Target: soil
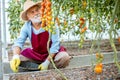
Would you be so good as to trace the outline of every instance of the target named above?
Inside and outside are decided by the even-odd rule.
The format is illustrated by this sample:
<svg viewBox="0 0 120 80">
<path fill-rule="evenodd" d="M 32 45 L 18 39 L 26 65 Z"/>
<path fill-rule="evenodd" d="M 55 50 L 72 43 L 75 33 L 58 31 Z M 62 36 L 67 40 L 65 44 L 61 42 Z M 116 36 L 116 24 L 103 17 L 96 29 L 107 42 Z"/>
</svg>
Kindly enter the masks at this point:
<svg viewBox="0 0 120 80">
<path fill-rule="evenodd" d="M 95 72 L 93 71 L 93 66 L 80 67 L 76 68 L 69 69 L 63 68 L 65 69 L 60 69 L 67 78 L 69 80 L 120 80 L 119 75 L 118 69 L 114 63 L 110 63 L 112 64 L 107 64 L 103 65 L 103 72 L 100 74 L 93 73 Z M 53 69 L 46 71 L 37 71 L 27 72 L 15 74 L 11 74 L 10 76 L 10 80 L 65 80 Z M 84 55 L 90 54 L 90 51 L 89 53 L 91 46 L 92 42 L 90 41 L 85 41 L 84 46 L 83 44 L 83 48 L 80 48 L 77 46 L 79 42 L 67 42 L 66 44 L 62 43 L 62 45 L 64 45 L 66 47 L 67 51 L 71 56 Z M 104 52 L 113 52 L 113 51 L 108 40 L 104 40 L 99 44 L 100 46 L 100 50 L 98 47 L 98 44 L 94 44 L 96 45 L 94 46 L 91 53 L 95 54 L 99 49 L 101 53 Z M 119 44 L 117 40 L 116 39 L 115 43 L 117 50 L 120 51 L 120 42 Z M 10 59 L 12 54 L 9 51 L 9 61 Z"/>
<path fill-rule="evenodd" d="M 103 40 L 98 44 L 99 43 L 95 43 L 94 47 L 92 49 L 90 53 L 90 51 L 92 43 L 91 41 L 85 41 L 82 48 L 81 49 L 78 45 L 79 42 L 66 42 L 66 44 L 63 43 L 61 44 L 67 48 L 67 52 L 72 56 L 83 55 L 87 55 L 92 53 L 93 54 L 97 53 L 99 50 L 102 54 L 102 52 L 107 52 L 105 53 L 112 52 L 113 52 L 113 50 L 110 44 L 109 40 Z M 115 39 L 115 43 L 114 41 L 117 51 L 120 51 L 120 44 L 117 39 L 116 41 Z"/>
<path fill-rule="evenodd" d="M 109 40 L 102 40 L 99 44 L 97 43 L 96 42 L 91 52 L 89 52 L 91 48 L 92 42 L 93 41 L 85 41 L 82 48 L 81 48 L 78 46 L 79 42 L 80 41 L 73 41 L 65 42 L 61 42 L 61 45 L 65 47 L 69 55 L 73 56 L 82 55 L 87 55 L 92 53 L 93 54 L 94 54 L 99 51 L 102 53 L 103 52 L 113 52 L 113 50 L 109 42 Z M 12 58 L 12 52 L 11 48 L 12 44 L 10 44 L 9 43 L 8 48 L 7 52 L 8 50 L 9 60 Z M 120 51 L 120 44 L 117 39 L 116 41 L 115 39 L 115 43 L 114 41 L 117 50 Z M 25 44 L 25 48 L 28 47 L 30 47 L 30 45 L 31 44 L 27 43 Z M 99 47 L 101 48 L 98 48 Z"/>
<path fill-rule="evenodd" d="M 113 64 L 107 64 L 103 66 L 103 72 L 100 74 L 98 74 L 94 73 L 93 68 L 94 67 L 89 66 L 85 67 L 68 69 L 61 69 L 61 73 L 62 71 L 63 73 L 67 78 L 69 80 L 120 80 L 120 79 L 117 79 L 118 75 L 119 75 L 118 72 L 118 68 Z M 39 71 L 33 72 L 19 73 L 17 76 L 16 74 L 12 75 L 11 74 L 10 80 L 64 80 L 56 71 L 52 69 L 52 70 L 45 71 L 43 72 Z"/>
</svg>

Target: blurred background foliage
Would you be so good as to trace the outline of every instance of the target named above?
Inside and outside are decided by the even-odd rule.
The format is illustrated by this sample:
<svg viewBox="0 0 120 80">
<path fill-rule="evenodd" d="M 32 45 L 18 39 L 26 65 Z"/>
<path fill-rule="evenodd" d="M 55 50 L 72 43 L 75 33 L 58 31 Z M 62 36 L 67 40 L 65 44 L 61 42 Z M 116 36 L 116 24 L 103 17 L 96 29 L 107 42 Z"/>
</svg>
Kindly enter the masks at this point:
<svg viewBox="0 0 120 80">
<path fill-rule="evenodd" d="M 94 32 L 98 34 L 104 33 L 105 31 L 109 32 L 110 28 L 111 27 L 113 27 L 113 31 L 114 35 L 115 35 L 119 36 L 117 32 L 118 29 L 119 31 L 120 25 L 120 0 L 51 0 L 52 4 L 52 12 L 53 20 L 59 27 L 61 35 L 62 34 L 66 34 L 71 31 L 72 34 L 76 36 L 76 35 L 80 36 L 80 43 L 82 43 L 87 36 L 88 35 L 84 35 L 89 31 L 94 33 Z M 9 25 L 10 23 L 9 29 L 11 37 L 11 41 L 12 40 L 16 39 L 19 34 L 21 28 L 24 23 L 20 18 L 19 16 L 21 11 L 22 11 L 23 7 L 23 5 L 26 0 L 10 0 L 9 5 L 9 7 L 5 10 L 8 12 L 8 16 L 10 20 Z M 115 4 L 117 1 L 119 2 L 115 14 L 113 14 L 115 6 Z M 113 22 L 113 24 L 114 25 L 109 27 L 105 24 L 111 25 L 112 22 Z M 112 16 L 114 16 L 114 20 L 112 21 Z M 35 1 L 41 1 L 39 0 L 32 0 Z"/>
</svg>

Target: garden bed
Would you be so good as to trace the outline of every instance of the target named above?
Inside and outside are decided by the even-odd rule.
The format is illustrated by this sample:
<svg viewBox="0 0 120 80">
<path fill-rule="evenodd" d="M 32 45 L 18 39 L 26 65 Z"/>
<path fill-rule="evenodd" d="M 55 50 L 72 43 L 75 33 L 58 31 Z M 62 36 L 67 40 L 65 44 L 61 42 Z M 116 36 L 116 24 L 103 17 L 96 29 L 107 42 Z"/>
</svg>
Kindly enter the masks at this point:
<svg viewBox="0 0 120 80">
<path fill-rule="evenodd" d="M 86 40 L 88 41 L 85 41 L 82 48 L 81 49 L 78 45 L 79 43 L 79 41 L 73 41 L 61 42 L 61 46 L 62 44 L 67 50 L 68 54 L 72 56 L 85 55 L 90 54 L 90 51 L 89 53 L 92 43 L 90 40 Z M 109 40 L 105 39 L 107 40 L 103 40 L 99 43 L 100 47 L 100 52 L 113 52 L 113 50 L 110 44 Z M 9 61 L 12 57 L 12 52 L 11 48 L 12 44 L 9 44 L 8 47 L 8 48 L 7 52 L 8 50 Z M 96 54 L 94 53 L 98 52 L 98 44 L 96 43 L 93 48 L 92 50 L 92 54 Z M 120 42 L 119 44 L 118 40 L 114 40 L 116 41 L 114 42 L 116 47 L 119 52 L 120 50 Z M 25 48 L 30 47 L 30 43 L 26 43 L 24 47 Z"/>
<path fill-rule="evenodd" d="M 118 69 L 114 63 L 113 59 L 113 55 L 109 54 L 109 53 L 113 52 L 113 51 L 108 40 L 103 40 L 102 42 L 101 40 L 100 47 L 100 52 L 103 53 L 105 52 L 106 54 L 104 55 L 105 61 L 103 62 L 107 61 L 111 61 L 103 65 L 103 71 L 102 73 L 98 75 L 99 74 L 94 73 L 94 66 L 90 66 L 90 64 L 88 65 L 75 67 L 73 66 L 72 68 L 70 67 L 62 69 L 60 69 L 63 73 L 68 79 L 69 80 L 120 80 L 120 78 L 118 79 L 117 79 L 119 76 Z M 36 71 L 13 73 L 8 74 L 4 74 L 4 80 L 65 80 L 53 69 L 46 71 Z M 78 56 L 85 56 L 90 54 L 89 49 L 90 51 L 91 45 L 91 41 L 85 41 L 84 46 L 83 44 L 83 48 L 80 48 L 76 45 L 78 45 L 79 41 L 74 41 L 76 42 L 67 42 L 67 43 L 65 42 L 61 44 L 63 45 L 67 48 L 67 52 L 72 56 L 76 57 Z M 83 59 L 82 58 L 82 57 L 78 59 L 76 58 L 76 60 L 71 61 L 72 65 L 81 64 L 83 62 L 88 64 L 88 62 L 90 62 L 90 57 L 88 56 L 89 57 L 88 59 L 83 57 Z M 92 54 L 96 54 L 94 53 L 98 52 L 98 48 L 97 50 L 98 45 L 95 45 L 92 51 Z M 118 51 L 120 51 L 120 45 L 119 47 L 120 43 L 119 44 L 117 40 L 116 41 L 115 39 L 115 44 Z M 9 52 L 9 61 L 10 59 L 12 55 L 13 54 Z M 28 43 L 26 47 L 30 45 Z M 119 54 L 118 57 L 119 58 L 120 58 Z M 82 61 L 84 59 L 86 61 Z M 112 61 L 108 60 L 111 59 Z M 109 56 L 107 54 L 108 52 Z M 95 59 L 95 56 L 94 57 Z"/>
<path fill-rule="evenodd" d="M 112 64 L 107 64 L 103 65 L 103 72 L 100 74 L 98 74 L 94 73 L 93 68 L 92 66 L 81 67 L 69 69 L 61 69 L 61 70 L 65 76 L 66 76 L 68 80 L 120 80 L 120 79 L 117 79 L 119 75 L 118 72 L 118 68 L 114 65 L 116 64 L 110 63 Z M 6 75 L 6 77 L 7 77 L 9 78 L 5 80 L 64 80 L 53 68 L 52 70 L 44 71 L 27 72 L 24 72 Z"/>
</svg>

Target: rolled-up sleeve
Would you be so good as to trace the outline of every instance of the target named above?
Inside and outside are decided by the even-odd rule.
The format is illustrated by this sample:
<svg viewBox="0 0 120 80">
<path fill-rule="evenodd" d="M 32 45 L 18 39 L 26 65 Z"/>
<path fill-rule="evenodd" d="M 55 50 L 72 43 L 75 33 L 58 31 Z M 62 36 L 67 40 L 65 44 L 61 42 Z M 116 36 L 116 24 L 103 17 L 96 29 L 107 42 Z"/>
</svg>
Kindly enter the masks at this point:
<svg viewBox="0 0 120 80">
<path fill-rule="evenodd" d="M 21 29 L 19 37 L 16 39 L 12 48 L 14 48 L 16 46 L 20 47 L 22 49 L 25 42 L 28 36 L 27 32 L 25 28 L 25 24 Z"/>
<path fill-rule="evenodd" d="M 56 33 L 51 35 L 52 43 L 51 47 L 50 48 L 50 53 L 53 54 L 58 52 L 60 47 L 60 43 L 59 36 L 60 36 L 58 27 L 57 26 L 55 31 Z"/>
</svg>

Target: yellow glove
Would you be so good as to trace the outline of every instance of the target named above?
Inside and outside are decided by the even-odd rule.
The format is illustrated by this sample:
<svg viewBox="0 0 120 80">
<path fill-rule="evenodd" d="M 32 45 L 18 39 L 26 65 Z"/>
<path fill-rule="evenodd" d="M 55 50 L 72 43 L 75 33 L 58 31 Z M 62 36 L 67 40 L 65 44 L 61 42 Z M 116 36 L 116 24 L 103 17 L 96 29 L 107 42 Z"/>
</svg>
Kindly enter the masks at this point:
<svg viewBox="0 0 120 80">
<path fill-rule="evenodd" d="M 20 64 L 20 60 L 19 55 L 14 55 L 11 61 L 10 62 L 10 66 L 13 72 L 18 72 L 18 67 Z"/>
<path fill-rule="evenodd" d="M 38 69 L 43 70 L 47 70 L 49 65 L 50 61 L 46 59 L 45 61 L 38 66 Z"/>
</svg>

